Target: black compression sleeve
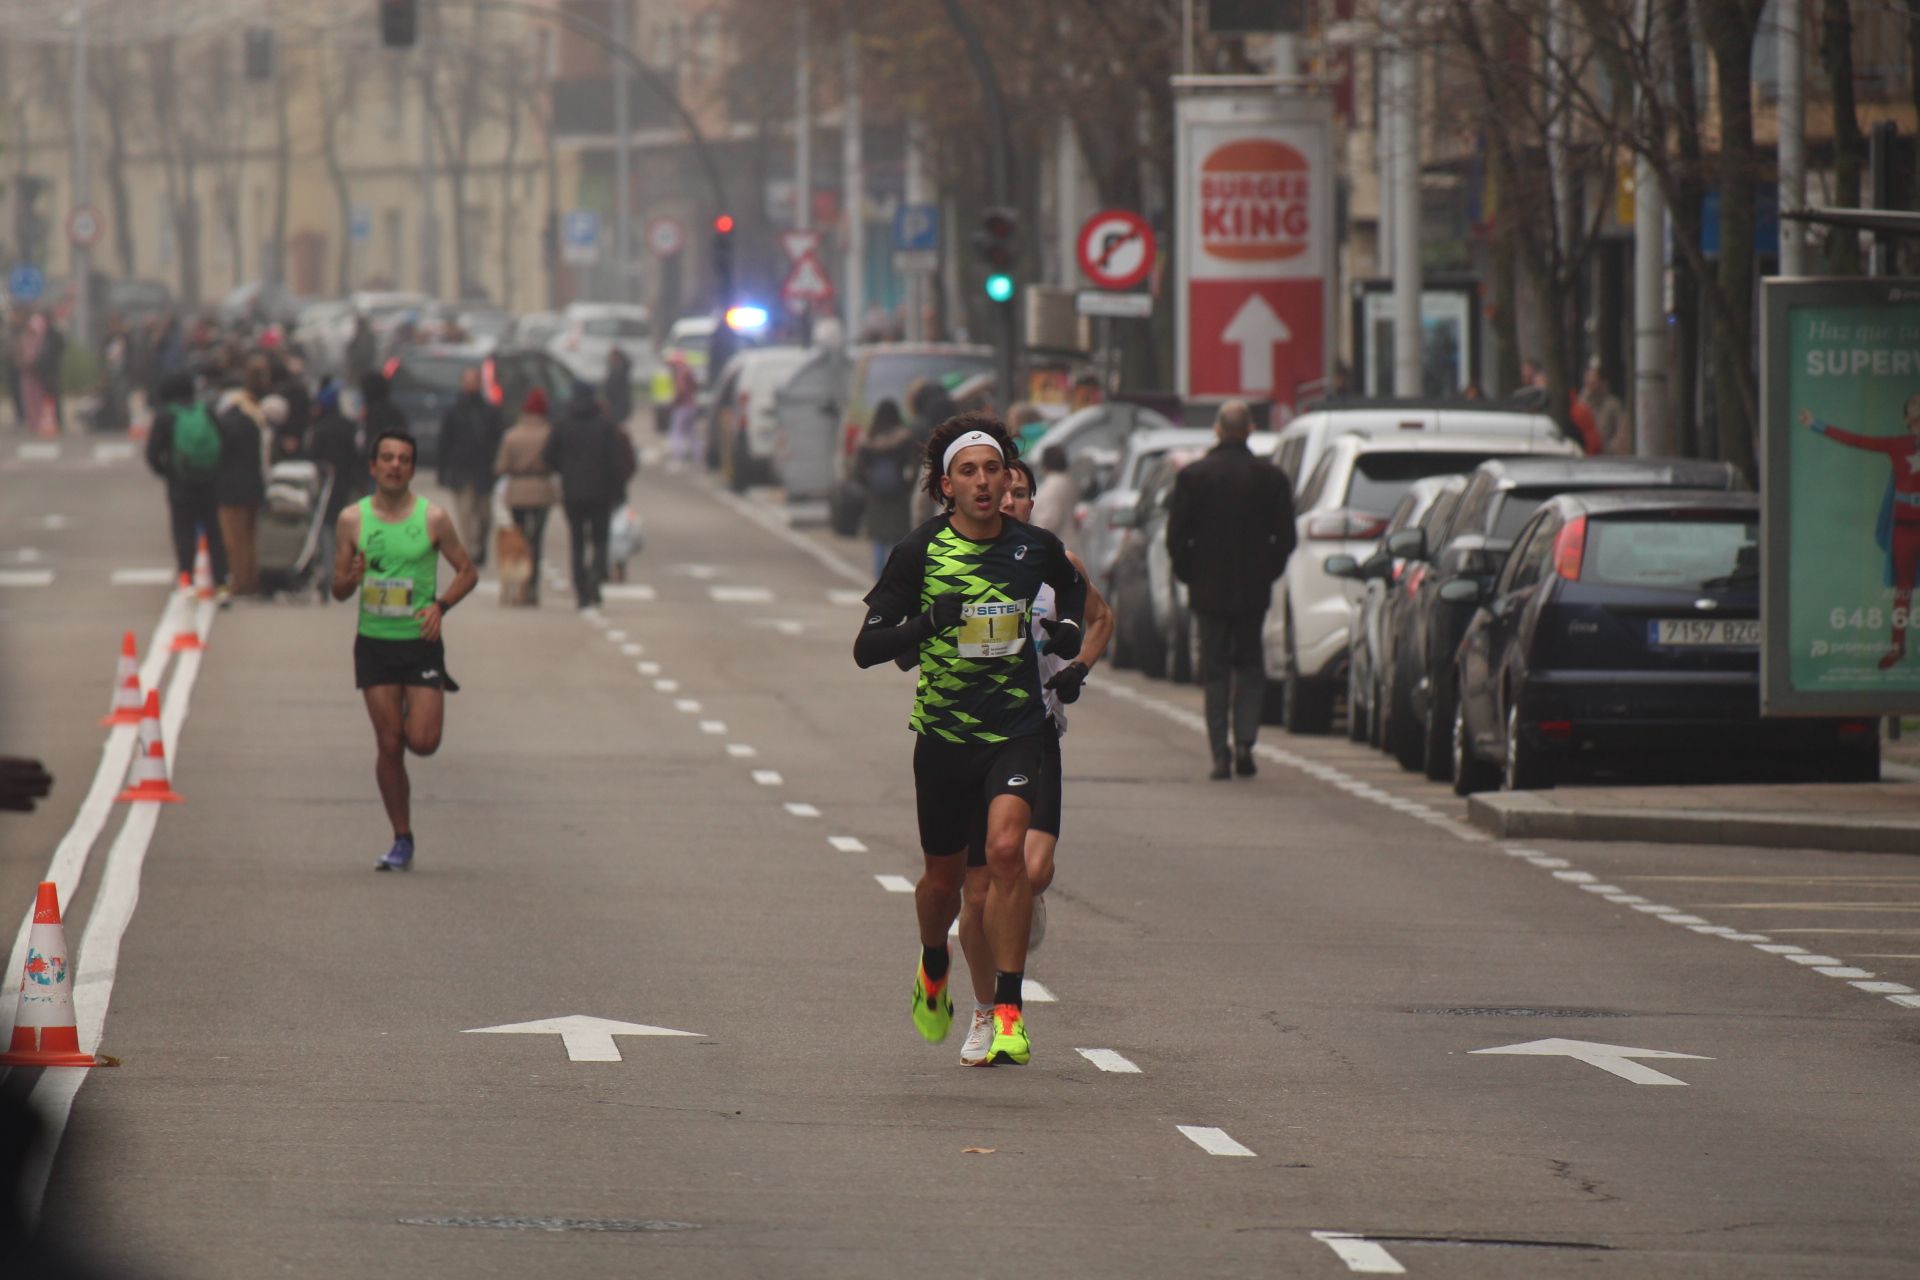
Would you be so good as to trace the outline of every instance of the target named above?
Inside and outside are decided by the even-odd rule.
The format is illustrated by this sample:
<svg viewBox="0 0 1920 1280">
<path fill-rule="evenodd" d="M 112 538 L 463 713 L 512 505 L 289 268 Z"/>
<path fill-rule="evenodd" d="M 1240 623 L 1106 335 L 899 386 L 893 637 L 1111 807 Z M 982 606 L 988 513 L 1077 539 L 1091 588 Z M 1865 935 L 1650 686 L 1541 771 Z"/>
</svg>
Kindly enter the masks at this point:
<svg viewBox="0 0 1920 1280">
<path fill-rule="evenodd" d="M 918 614 L 892 626 L 878 620 L 879 615 L 873 615 L 857 634 L 854 649 L 855 663 L 862 669 L 871 668 L 915 649 L 931 632 L 931 620 L 927 614 Z"/>
</svg>

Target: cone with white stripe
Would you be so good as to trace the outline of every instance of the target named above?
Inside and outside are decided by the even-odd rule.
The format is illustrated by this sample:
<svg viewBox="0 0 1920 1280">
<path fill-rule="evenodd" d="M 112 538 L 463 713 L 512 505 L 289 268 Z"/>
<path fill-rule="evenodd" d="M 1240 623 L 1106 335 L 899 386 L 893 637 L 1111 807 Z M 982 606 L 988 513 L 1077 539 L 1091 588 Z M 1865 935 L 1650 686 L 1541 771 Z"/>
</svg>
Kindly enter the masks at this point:
<svg viewBox="0 0 1920 1280">
<path fill-rule="evenodd" d="M 137 724 L 141 718 L 144 702 L 139 681 L 136 642 L 134 632 L 124 632 L 121 653 L 119 657 L 115 688 L 109 713 L 99 722 L 104 725 Z"/>
<path fill-rule="evenodd" d="M 105 1065 L 107 1060 L 81 1052 L 72 997 L 72 961 L 66 946 L 56 884 L 44 881 L 39 885 L 20 989 L 18 1009 L 8 1051 L 0 1055 L 0 1065 L 28 1067 L 61 1067 Z"/>
<path fill-rule="evenodd" d="M 215 594 L 215 586 L 207 534 L 202 530 L 198 535 L 194 564 L 194 586 L 196 597 L 201 600 L 212 600 Z"/>
<path fill-rule="evenodd" d="M 138 743 L 128 778 L 128 786 L 116 798 L 122 802 L 145 802 L 178 803 L 184 799 L 171 788 L 160 720 L 160 706 L 158 690 L 148 691 L 139 731 Z"/>
<path fill-rule="evenodd" d="M 169 647 L 171 652 L 203 651 L 205 646 L 199 634 L 194 602 L 183 593 L 179 600 L 177 611 L 179 623 Z"/>
</svg>

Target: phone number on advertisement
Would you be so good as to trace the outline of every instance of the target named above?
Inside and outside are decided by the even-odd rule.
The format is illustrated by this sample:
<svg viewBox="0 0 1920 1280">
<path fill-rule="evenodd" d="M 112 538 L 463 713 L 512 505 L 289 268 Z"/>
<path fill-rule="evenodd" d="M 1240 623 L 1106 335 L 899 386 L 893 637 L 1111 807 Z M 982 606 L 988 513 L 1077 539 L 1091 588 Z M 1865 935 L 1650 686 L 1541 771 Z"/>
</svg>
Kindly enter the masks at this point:
<svg viewBox="0 0 1920 1280">
<path fill-rule="evenodd" d="M 1889 615 L 1876 607 L 1853 609 L 1835 608 L 1830 615 L 1830 629 L 1835 631 L 1858 630 L 1882 630 L 1890 624 L 1893 628 L 1904 630 L 1909 626 L 1909 618 L 1920 623 L 1920 611 L 1894 608 Z"/>
</svg>

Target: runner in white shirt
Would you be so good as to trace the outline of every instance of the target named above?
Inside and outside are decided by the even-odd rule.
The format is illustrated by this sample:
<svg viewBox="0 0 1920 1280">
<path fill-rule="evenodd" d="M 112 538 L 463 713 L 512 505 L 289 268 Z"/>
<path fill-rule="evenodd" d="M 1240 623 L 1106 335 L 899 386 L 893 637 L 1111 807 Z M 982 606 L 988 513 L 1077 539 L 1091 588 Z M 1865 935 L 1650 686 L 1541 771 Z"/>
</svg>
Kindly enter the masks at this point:
<svg viewBox="0 0 1920 1280">
<path fill-rule="evenodd" d="M 1054 733 L 1044 738 L 1043 763 L 1024 848 L 1034 896 L 1028 952 L 1037 950 L 1046 932 L 1045 892 L 1054 878 L 1054 856 L 1060 832 L 1062 788 L 1060 740 L 1068 725 L 1064 706 L 1077 700 L 1090 670 L 1103 653 L 1114 628 L 1114 615 L 1076 554 L 1067 554 L 1088 585 L 1084 638 L 1079 655 L 1069 662 L 1047 654 L 1040 620 L 1051 615 L 1054 604 L 1052 588 L 1043 585 L 1036 594 L 1031 611 L 1031 635 L 1039 655 L 1040 689 Z M 975 994 L 975 1009 L 961 1055 L 963 1066 L 989 1066 L 989 1047 L 993 1038 L 994 968 L 984 929 L 984 908 L 988 885 L 985 867 L 970 866 L 966 875 L 963 903 L 958 923 L 960 944 L 966 957 Z M 1035 479 L 1027 463 L 1015 458 L 1007 464 L 1014 475 L 1001 511 L 1017 520 L 1027 523 L 1034 507 Z"/>
</svg>

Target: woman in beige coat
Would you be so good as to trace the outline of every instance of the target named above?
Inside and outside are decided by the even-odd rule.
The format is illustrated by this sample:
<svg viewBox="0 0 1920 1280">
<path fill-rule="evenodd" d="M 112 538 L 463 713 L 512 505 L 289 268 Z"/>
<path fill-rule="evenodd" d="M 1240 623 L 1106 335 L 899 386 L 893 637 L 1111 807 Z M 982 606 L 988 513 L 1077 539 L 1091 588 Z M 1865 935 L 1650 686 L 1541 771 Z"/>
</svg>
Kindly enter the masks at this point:
<svg viewBox="0 0 1920 1280">
<path fill-rule="evenodd" d="M 557 486 L 544 457 L 551 430 L 548 399 L 543 389 L 535 386 L 526 397 L 518 421 L 503 435 L 493 470 L 505 478 L 505 503 L 530 549 L 532 573 L 527 585 L 525 599 L 528 605 L 537 605 L 542 571 L 542 550 L 544 531 L 551 506 L 557 499 Z"/>
</svg>

